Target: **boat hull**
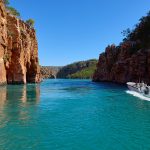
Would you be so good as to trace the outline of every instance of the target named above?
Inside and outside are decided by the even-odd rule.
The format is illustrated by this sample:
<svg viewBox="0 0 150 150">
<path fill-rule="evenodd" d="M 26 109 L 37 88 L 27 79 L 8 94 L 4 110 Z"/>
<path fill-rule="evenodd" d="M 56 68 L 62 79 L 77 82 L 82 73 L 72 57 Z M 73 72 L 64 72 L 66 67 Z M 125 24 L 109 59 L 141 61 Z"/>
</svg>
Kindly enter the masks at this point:
<svg viewBox="0 0 150 150">
<path fill-rule="evenodd" d="M 146 97 L 150 98 L 150 87 L 146 85 L 143 86 L 138 83 L 130 82 L 128 82 L 127 85 L 129 90 L 132 91 L 136 92 Z"/>
<path fill-rule="evenodd" d="M 139 92 L 137 93 L 141 93 L 138 88 L 130 85 L 128 85 L 129 90 Z"/>
</svg>

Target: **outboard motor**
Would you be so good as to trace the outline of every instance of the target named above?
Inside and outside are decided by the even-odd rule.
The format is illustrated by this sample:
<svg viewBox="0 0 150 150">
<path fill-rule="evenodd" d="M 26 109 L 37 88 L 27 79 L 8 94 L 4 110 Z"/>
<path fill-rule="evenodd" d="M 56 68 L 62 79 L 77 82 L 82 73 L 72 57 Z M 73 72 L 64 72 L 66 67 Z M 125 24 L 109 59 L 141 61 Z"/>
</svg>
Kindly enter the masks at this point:
<svg viewBox="0 0 150 150">
<path fill-rule="evenodd" d="M 145 87 L 144 92 L 145 95 L 148 95 L 149 93 L 149 88 L 147 87 Z"/>
</svg>

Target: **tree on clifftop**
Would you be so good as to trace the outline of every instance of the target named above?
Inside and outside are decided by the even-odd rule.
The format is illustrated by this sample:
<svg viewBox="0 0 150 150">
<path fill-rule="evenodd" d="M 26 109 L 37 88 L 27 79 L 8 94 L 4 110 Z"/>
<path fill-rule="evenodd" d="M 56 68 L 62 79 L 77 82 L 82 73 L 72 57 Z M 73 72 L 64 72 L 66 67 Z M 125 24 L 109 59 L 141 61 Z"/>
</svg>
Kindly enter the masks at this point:
<svg viewBox="0 0 150 150">
<path fill-rule="evenodd" d="M 8 6 L 6 7 L 9 13 L 17 17 L 20 17 L 20 14 L 15 8 Z"/>
<path fill-rule="evenodd" d="M 36 22 L 32 19 L 28 19 L 27 21 L 26 19 L 26 22 L 29 26 L 33 28 L 35 23 Z"/>
<path fill-rule="evenodd" d="M 6 6 L 8 6 L 10 4 L 9 1 L 10 0 L 4 0 L 5 7 Z"/>
<path fill-rule="evenodd" d="M 134 28 L 131 31 L 128 27 L 128 29 L 123 31 L 122 33 L 125 38 L 124 38 L 122 43 L 119 45 L 125 47 L 127 50 L 127 46 L 129 50 L 133 52 L 133 53 L 138 51 L 139 49 L 148 48 L 149 48 L 150 44 L 149 45 L 150 41 L 150 10 L 145 17 L 144 15 L 141 19 L 140 19 L 138 24 L 136 24 Z"/>
<path fill-rule="evenodd" d="M 9 13 L 17 17 L 20 17 L 20 13 L 14 8 L 8 5 L 10 4 L 9 0 L 3 0 L 7 10 Z"/>
</svg>

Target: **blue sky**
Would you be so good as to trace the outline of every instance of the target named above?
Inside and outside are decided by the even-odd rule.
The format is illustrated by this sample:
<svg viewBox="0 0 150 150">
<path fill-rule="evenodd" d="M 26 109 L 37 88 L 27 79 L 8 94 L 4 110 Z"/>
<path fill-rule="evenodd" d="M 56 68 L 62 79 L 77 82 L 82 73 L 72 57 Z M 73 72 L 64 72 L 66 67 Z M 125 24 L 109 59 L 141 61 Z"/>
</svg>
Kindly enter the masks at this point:
<svg viewBox="0 0 150 150">
<path fill-rule="evenodd" d="M 16 8 L 21 13 L 21 17 L 25 20 L 29 18 L 33 18 L 36 22 L 35 27 L 37 32 L 37 36 L 39 47 L 39 57 L 41 65 L 61 66 L 77 61 L 81 60 L 85 60 L 93 58 L 98 58 L 99 54 L 104 51 L 105 47 L 109 44 L 113 43 L 118 44 L 123 38 L 121 34 L 122 31 L 127 28 L 133 28 L 140 18 L 146 14 L 150 9 L 150 0 L 43 0 L 10 0 L 12 6 Z"/>
</svg>

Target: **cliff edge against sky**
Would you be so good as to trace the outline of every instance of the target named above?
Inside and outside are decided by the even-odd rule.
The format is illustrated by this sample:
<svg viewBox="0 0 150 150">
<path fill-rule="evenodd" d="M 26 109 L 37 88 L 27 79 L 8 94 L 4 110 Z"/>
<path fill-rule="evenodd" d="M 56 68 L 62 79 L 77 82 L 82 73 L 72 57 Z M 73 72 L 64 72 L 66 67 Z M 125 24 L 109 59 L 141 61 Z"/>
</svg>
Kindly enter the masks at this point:
<svg viewBox="0 0 150 150">
<path fill-rule="evenodd" d="M 125 83 L 129 81 L 139 82 L 139 80 L 142 81 L 146 82 L 150 84 L 150 11 L 146 16 L 141 18 L 140 21 L 132 31 L 131 32 L 128 28 L 124 33 L 126 37 L 123 41 L 119 46 L 112 45 L 107 47 L 104 53 L 100 54 L 99 61 L 97 65 L 97 68 L 95 72 L 93 77 L 93 81 L 97 82 L 101 81 L 105 81 L 121 83 Z"/>
<path fill-rule="evenodd" d="M 0 0 L 0 52 L 0 84 L 6 84 L 4 83 L 13 84 L 17 84 L 24 83 L 22 84 L 29 83 L 35 83 L 40 82 L 40 72 L 38 56 L 38 45 L 37 43 L 35 30 L 23 21 L 14 16 L 7 12 L 5 6 L 3 2 L 3 0 Z"/>
</svg>

